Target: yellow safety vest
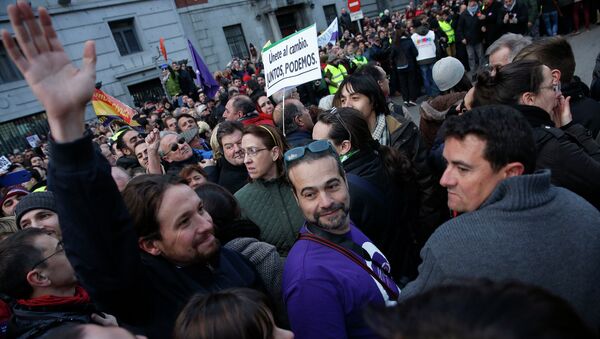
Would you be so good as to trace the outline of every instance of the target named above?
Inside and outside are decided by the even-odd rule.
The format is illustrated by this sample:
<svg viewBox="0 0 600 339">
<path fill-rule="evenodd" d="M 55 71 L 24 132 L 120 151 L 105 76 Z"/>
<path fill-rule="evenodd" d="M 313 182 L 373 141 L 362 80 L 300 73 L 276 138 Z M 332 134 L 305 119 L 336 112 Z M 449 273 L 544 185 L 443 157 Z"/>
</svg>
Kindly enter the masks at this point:
<svg viewBox="0 0 600 339">
<path fill-rule="evenodd" d="M 455 34 L 454 30 L 451 25 L 451 24 L 445 21 L 439 21 L 439 25 L 446 35 L 448 39 L 448 44 L 451 44 L 455 42 Z"/>
<path fill-rule="evenodd" d="M 367 58 L 363 56 L 359 57 L 355 57 L 352 59 L 352 63 L 356 65 L 357 68 L 363 65 L 366 65 L 368 62 Z"/>
<path fill-rule="evenodd" d="M 345 68 L 342 64 L 339 64 L 338 67 L 333 66 L 328 64 L 325 68 L 325 73 L 329 72 L 330 74 L 331 72 L 331 77 L 330 81 L 338 85 L 341 83 L 348 74 L 346 69 Z M 328 86 L 330 94 L 334 94 L 338 91 L 338 87 L 331 86 Z"/>
</svg>

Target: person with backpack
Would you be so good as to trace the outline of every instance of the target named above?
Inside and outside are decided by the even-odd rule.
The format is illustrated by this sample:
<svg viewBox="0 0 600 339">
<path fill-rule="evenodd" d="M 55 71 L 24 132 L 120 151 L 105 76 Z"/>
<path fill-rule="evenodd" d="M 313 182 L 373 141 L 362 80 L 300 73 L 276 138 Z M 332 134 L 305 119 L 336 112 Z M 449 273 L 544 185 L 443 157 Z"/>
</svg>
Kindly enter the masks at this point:
<svg viewBox="0 0 600 339">
<path fill-rule="evenodd" d="M 416 101 L 419 95 L 417 76 L 416 58 L 418 54 L 418 51 L 412 40 L 407 34 L 406 26 L 400 23 L 396 25 L 395 35 L 391 47 L 391 51 L 390 58 L 393 69 L 395 73 L 396 87 L 400 89 L 405 106 L 410 107 L 416 105 Z"/>
</svg>

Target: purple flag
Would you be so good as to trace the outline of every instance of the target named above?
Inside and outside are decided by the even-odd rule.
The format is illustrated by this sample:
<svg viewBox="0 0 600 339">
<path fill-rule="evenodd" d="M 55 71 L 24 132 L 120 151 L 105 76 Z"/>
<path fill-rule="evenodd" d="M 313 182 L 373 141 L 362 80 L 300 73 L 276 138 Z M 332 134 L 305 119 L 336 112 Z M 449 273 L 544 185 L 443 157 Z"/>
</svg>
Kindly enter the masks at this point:
<svg viewBox="0 0 600 339">
<path fill-rule="evenodd" d="M 197 85 L 201 87 L 208 98 L 213 98 L 217 92 L 220 86 L 213 77 L 211 73 L 196 50 L 193 46 L 189 39 L 187 39 L 189 49 L 194 63 L 196 75 L 196 79 Z"/>
</svg>

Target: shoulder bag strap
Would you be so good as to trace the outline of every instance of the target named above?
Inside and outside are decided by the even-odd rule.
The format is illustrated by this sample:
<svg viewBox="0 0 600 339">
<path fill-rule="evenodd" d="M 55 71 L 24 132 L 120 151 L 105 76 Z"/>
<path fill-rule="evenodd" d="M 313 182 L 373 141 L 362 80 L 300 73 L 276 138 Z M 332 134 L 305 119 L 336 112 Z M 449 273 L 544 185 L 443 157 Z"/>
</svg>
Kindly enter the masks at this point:
<svg viewBox="0 0 600 339">
<path fill-rule="evenodd" d="M 305 233 L 304 234 L 300 234 L 299 239 L 312 241 L 318 243 L 335 250 L 342 254 L 362 268 L 368 273 L 377 281 L 381 284 L 388 294 L 388 296 L 394 300 L 398 299 L 399 295 L 393 290 L 384 282 L 381 279 L 376 273 L 363 262 L 359 259 L 353 253 L 347 249 L 336 244 L 328 240 L 313 234 Z"/>
</svg>

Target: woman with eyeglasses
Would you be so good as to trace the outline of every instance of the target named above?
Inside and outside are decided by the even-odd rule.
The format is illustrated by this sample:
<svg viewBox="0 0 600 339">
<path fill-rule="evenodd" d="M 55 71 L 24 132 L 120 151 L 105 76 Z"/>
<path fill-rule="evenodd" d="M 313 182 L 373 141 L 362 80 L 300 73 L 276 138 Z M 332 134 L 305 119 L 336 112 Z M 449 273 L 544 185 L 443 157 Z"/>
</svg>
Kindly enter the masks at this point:
<svg viewBox="0 0 600 339">
<path fill-rule="evenodd" d="M 242 139 L 242 148 L 244 155 L 244 163 L 247 169 L 251 182 L 235 193 L 242 210 L 242 216 L 258 225 L 261 230 L 261 240 L 276 246 L 278 251 L 285 258 L 296 239 L 299 230 L 304 222 L 304 217 L 297 204 L 290 186 L 284 178 L 284 168 L 283 155 L 288 147 L 279 130 L 271 126 L 261 125 L 250 125 L 245 127 Z"/>
<path fill-rule="evenodd" d="M 386 256 L 393 268 L 392 274 L 397 281 L 414 279 L 417 273 L 419 247 L 414 246 L 416 238 L 414 225 L 417 217 L 419 196 L 411 163 L 404 154 L 392 148 L 381 145 L 371 137 L 367 122 L 357 110 L 350 108 L 341 108 L 320 114 L 313 130 L 313 140 L 329 140 L 337 151 L 347 176 L 350 190 L 350 217 L 365 234 Z"/>
<path fill-rule="evenodd" d="M 581 196 L 596 207 L 600 209 L 600 151 L 600 147 L 593 139 L 589 131 L 582 126 L 573 122 L 569 104 L 570 97 L 565 99 L 560 90 L 560 82 L 554 78 L 550 69 L 536 60 L 523 60 L 501 67 L 493 76 L 489 70 L 479 74 L 474 96 L 473 107 L 491 104 L 503 104 L 513 106 L 519 110 L 528 121 L 533 129 L 537 150 L 536 168 L 546 168 L 552 170 L 552 183 L 570 190 Z"/>
</svg>

